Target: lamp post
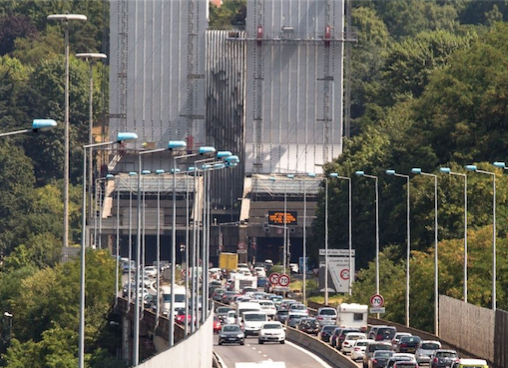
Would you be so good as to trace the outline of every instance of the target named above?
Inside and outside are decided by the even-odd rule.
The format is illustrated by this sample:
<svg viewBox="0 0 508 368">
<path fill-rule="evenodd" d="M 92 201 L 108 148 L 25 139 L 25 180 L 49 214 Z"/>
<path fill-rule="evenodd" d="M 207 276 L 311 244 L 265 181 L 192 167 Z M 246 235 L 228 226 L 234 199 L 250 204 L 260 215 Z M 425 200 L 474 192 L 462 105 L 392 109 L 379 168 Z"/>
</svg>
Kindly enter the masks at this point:
<svg viewBox="0 0 508 368">
<path fill-rule="evenodd" d="M 437 180 L 437 175 L 428 173 L 422 172 L 421 168 L 412 168 L 411 171 L 414 174 L 426 176 L 435 178 L 434 179 L 434 224 L 435 250 L 434 261 L 435 265 L 434 270 L 434 295 L 435 299 L 434 312 L 435 325 L 434 327 L 435 331 L 434 332 L 436 336 L 439 336 L 439 301 L 438 278 L 438 203 Z"/>
<path fill-rule="evenodd" d="M 132 291 L 131 287 L 132 285 L 131 279 L 132 265 L 132 194 L 133 190 L 132 185 L 132 178 L 137 175 L 137 172 L 129 172 L 129 189 L 130 193 L 129 200 L 129 226 L 128 257 L 129 261 L 128 272 L 128 311 L 130 311 L 131 303 Z"/>
<path fill-rule="evenodd" d="M 493 258 L 492 269 L 492 309 L 496 310 L 497 306 L 496 303 L 496 270 L 497 266 L 496 255 L 496 236 L 497 238 L 496 229 L 496 180 L 495 182 L 496 173 L 482 170 L 478 169 L 476 165 L 466 165 L 466 170 L 472 171 L 483 174 L 491 175 L 493 180 L 493 245 L 492 254 Z M 501 167 L 498 161 L 496 167 Z"/>
<path fill-rule="evenodd" d="M 116 249 L 115 254 L 116 258 L 115 279 L 115 301 L 114 305 L 116 306 L 118 301 L 117 299 L 119 288 L 119 252 L 120 244 L 119 246 L 120 240 L 120 194 L 118 182 L 116 177 L 112 176 L 115 180 L 116 198 L 116 205 L 117 203 L 116 210 Z"/>
<path fill-rule="evenodd" d="M 393 170 L 389 169 L 384 172 L 388 175 L 405 178 L 406 179 L 407 193 L 407 200 L 406 198 L 407 206 L 407 216 L 406 221 L 407 231 L 406 240 L 407 244 L 406 267 L 406 293 L 405 310 L 405 314 L 406 326 L 409 327 L 410 325 L 410 253 L 411 249 L 410 240 L 410 176 L 397 173 Z"/>
<path fill-rule="evenodd" d="M 376 207 L 375 205 L 376 229 L 376 261 L 375 259 L 376 265 L 376 294 L 379 294 L 379 205 L 378 182 L 378 176 L 368 175 L 363 172 L 365 171 L 357 171 L 354 173 L 358 176 L 369 178 L 375 180 L 375 201 Z M 378 316 L 379 319 L 379 313 Z"/>
<path fill-rule="evenodd" d="M 139 364 L 139 347 L 140 317 L 140 299 L 138 294 L 140 290 L 139 286 L 141 274 L 140 269 L 141 233 L 141 202 L 140 198 L 141 188 L 142 166 L 142 155 L 160 152 L 168 150 L 171 151 L 181 149 L 186 147 L 186 143 L 183 141 L 169 141 L 167 148 L 161 148 L 143 151 L 138 151 L 138 187 L 137 210 L 137 233 L 136 256 L 136 273 L 135 286 L 136 292 L 134 318 L 133 345 L 133 365 L 135 366 Z M 170 337 L 172 337 L 173 326 L 172 311 L 168 314 L 170 333 Z M 174 284 L 171 291 L 172 299 L 174 301 Z M 172 270 L 174 267 L 174 258 L 171 261 Z"/>
<path fill-rule="evenodd" d="M 88 144 L 93 144 L 93 64 L 94 60 L 105 59 L 108 57 L 102 53 L 78 53 L 75 57 L 83 59 L 89 63 L 89 103 L 89 139 Z M 90 149 L 89 155 L 88 180 L 89 194 L 90 192 L 89 201 L 89 208 L 92 208 L 92 190 L 91 190 L 93 182 L 93 160 L 92 149 Z"/>
<path fill-rule="evenodd" d="M 69 203 L 69 27 L 68 25 L 69 21 L 80 20 L 85 22 L 88 18 L 84 15 L 78 14 L 56 14 L 47 16 L 47 20 L 54 20 L 61 21 L 64 27 L 65 37 L 65 98 L 64 103 L 65 107 L 64 120 L 65 127 L 64 138 L 64 149 L 65 153 L 64 166 L 64 186 L 63 190 L 64 210 L 63 239 L 63 246 L 64 248 L 68 247 L 68 239 Z"/>
<path fill-rule="evenodd" d="M 15 135 L 20 134 L 34 132 L 32 133 L 37 133 L 40 131 L 45 131 L 50 130 L 57 126 L 57 124 L 54 120 L 50 119 L 34 119 L 32 123 L 32 127 L 31 129 L 27 129 L 9 132 L 0 133 L 0 137 Z"/>
<path fill-rule="evenodd" d="M 146 201 L 145 176 L 151 174 L 150 170 L 142 170 L 142 188 L 143 186 L 142 193 L 142 221 L 141 219 L 142 227 L 141 255 L 140 268 L 141 268 L 140 277 L 144 279 L 145 274 L 146 254 Z M 145 292 L 144 280 L 141 286 L 142 295 L 141 296 L 143 302 L 144 300 Z M 145 313 L 141 313 L 140 319 L 143 319 Z M 142 301 L 140 308 L 143 310 L 143 303 Z"/>
<path fill-rule="evenodd" d="M 307 268 L 306 251 L 306 238 L 307 216 L 307 205 L 306 201 L 307 193 L 307 186 L 304 179 L 304 197 L 303 220 L 303 268 L 303 304 L 307 305 L 306 304 L 306 272 Z M 311 178 L 315 178 L 315 173 L 310 172 L 306 175 Z"/>
<path fill-rule="evenodd" d="M 468 175 L 456 172 L 452 172 L 450 168 L 446 167 L 441 167 L 440 170 L 441 173 L 453 175 L 460 176 L 464 178 L 464 273 L 463 278 L 464 302 L 468 303 L 467 302 L 468 286 L 468 275 L 467 271 L 468 259 L 467 230 L 467 210 L 468 206 L 467 199 L 467 176 Z"/>
<path fill-rule="evenodd" d="M 287 232 L 288 228 L 287 227 L 287 183 L 288 181 L 285 182 L 284 191 L 284 216 L 283 220 L 284 230 L 284 234 L 283 255 L 283 271 L 286 275 L 287 263 L 288 246 L 288 241 L 289 235 Z M 288 173 L 287 178 L 292 180 L 295 176 L 293 174 L 289 174 Z"/>
<path fill-rule="evenodd" d="M 83 145 L 83 170 L 82 217 L 81 258 L 80 287 L 80 305 L 79 332 L 78 355 L 78 368 L 84 368 L 84 345 L 85 323 L 85 263 L 86 257 L 85 258 L 86 251 L 85 245 L 86 231 L 86 198 L 87 200 L 86 185 L 87 181 L 86 176 L 87 169 L 86 164 L 86 152 L 88 148 L 95 148 L 103 146 L 108 146 L 128 140 L 133 140 L 138 138 L 135 133 L 123 133 L 118 133 L 116 141 L 103 142 L 90 145 Z"/>
<path fill-rule="evenodd" d="M 157 169 L 156 173 L 158 177 L 157 184 L 157 238 L 156 261 L 157 274 L 156 285 L 156 294 L 157 298 L 156 307 L 156 321 L 155 326 L 158 326 L 159 322 L 160 310 L 160 303 L 159 299 L 160 295 L 160 253 L 161 235 L 160 226 L 161 228 L 160 207 L 161 178 L 165 171 L 161 169 Z"/>
</svg>

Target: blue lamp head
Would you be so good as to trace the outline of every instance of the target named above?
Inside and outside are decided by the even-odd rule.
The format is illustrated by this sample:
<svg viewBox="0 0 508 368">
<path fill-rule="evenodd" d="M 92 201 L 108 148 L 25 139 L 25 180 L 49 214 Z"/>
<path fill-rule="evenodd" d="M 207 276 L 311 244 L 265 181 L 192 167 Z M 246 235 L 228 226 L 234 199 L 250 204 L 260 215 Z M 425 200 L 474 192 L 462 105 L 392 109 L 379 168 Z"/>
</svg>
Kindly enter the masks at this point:
<svg viewBox="0 0 508 368">
<path fill-rule="evenodd" d="M 163 174 L 166 172 L 162 169 L 157 169 L 156 172 L 156 174 L 161 175 L 159 174 Z"/>
<path fill-rule="evenodd" d="M 191 167 L 189 167 L 188 170 L 189 172 L 193 172 L 197 169 L 193 166 Z"/>
<path fill-rule="evenodd" d="M 226 161 L 226 167 L 232 167 L 230 168 L 234 167 L 236 167 L 239 165 L 236 163 L 227 163 Z"/>
<path fill-rule="evenodd" d="M 494 166 L 500 168 L 504 169 L 505 168 L 506 168 L 505 162 L 501 162 L 497 161 L 493 163 Z"/>
<path fill-rule="evenodd" d="M 203 164 L 202 167 L 203 170 L 207 170 L 211 168 L 212 166 L 209 164 Z"/>
<path fill-rule="evenodd" d="M 52 129 L 57 126 L 57 124 L 55 120 L 51 119 L 34 119 L 32 125 L 32 130 L 35 132 L 44 131 Z"/>
<path fill-rule="evenodd" d="M 181 171 L 181 170 L 177 168 L 173 168 L 169 171 L 173 174 L 175 174 Z"/>
<path fill-rule="evenodd" d="M 234 155 L 229 151 L 218 151 L 216 157 L 219 159 L 224 159 L 228 157 Z"/>
<path fill-rule="evenodd" d="M 412 168 L 411 171 L 411 173 L 416 174 L 421 174 L 422 171 L 421 168 Z"/>
<path fill-rule="evenodd" d="M 396 171 L 395 173 L 395 170 L 391 169 L 389 169 L 384 172 L 388 175 L 395 175 Z"/>
<path fill-rule="evenodd" d="M 365 175 L 364 171 L 357 171 L 356 170 L 355 175 L 360 176 L 364 176 Z"/>
<path fill-rule="evenodd" d="M 225 158 L 225 160 L 229 163 L 239 163 L 239 157 L 235 155 L 232 155 Z"/>
<path fill-rule="evenodd" d="M 144 175 L 150 174 L 152 172 L 149 170 L 143 170 L 142 173 Z"/>
<path fill-rule="evenodd" d="M 202 146 L 204 147 L 200 147 L 198 152 L 199 152 L 200 155 L 202 155 L 214 153 L 216 152 L 216 149 L 214 147 L 208 146 Z"/>
<path fill-rule="evenodd" d="M 114 178 L 114 175 L 110 174 L 107 174 L 106 176 L 107 177 L 105 178 L 109 180 Z"/>
<path fill-rule="evenodd" d="M 128 132 L 118 132 L 117 134 L 117 138 L 116 140 L 118 143 L 129 140 L 133 140 L 138 139 L 138 135 L 136 133 Z"/>
<path fill-rule="evenodd" d="M 475 165 L 467 165 L 465 166 L 466 170 L 471 171 L 477 171 L 477 166 Z"/>
<path fill-rule="evenodd" d="M 317 175 L 313 172 L 308 172 L 307 175 L 308 177 L 315 178 L 316 176 Z"/>
<path fill-rule="evenodd" d="M 449 167 L 441 167 L 440 170 L 440 172 L 446 174 L 450 174 L 451 171 Z"/>
<path fill-rule="evenodd" d="M 135 172 L 131 171 L 130 173 L 129 171 L 129 176 L 136 176 L 137 174 L 137 172 Z"/>
<path fill-rule="evenodd" d="M 339 173 L 333 172 L 328 175 L 330 178 L 338 178 L 339 175 L 337 174 Z"/>
<path fill-rule="evenodd" d="M 220 169 L 225 168 L 225 165 L 222 163 L 217 163 L 213 165 L 213 168 L 216 169 Z"/>
<path fill-rule="evenodd" d="M 168 146 L 168 150 L 172 151 L 173 150 L 184 149 L 188 146 L 187 145 L 185 141 L 177 140 L 179 141 L 169 141 Z"/>
</svg>

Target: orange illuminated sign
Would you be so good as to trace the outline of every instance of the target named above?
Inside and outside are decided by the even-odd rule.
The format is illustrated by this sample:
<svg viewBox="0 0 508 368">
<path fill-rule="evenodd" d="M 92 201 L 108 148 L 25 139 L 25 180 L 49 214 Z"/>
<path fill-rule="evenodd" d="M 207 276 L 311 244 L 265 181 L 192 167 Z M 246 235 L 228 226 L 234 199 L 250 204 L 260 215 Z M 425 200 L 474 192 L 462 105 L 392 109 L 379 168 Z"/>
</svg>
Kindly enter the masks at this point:
<svg viewBox="0 0 508 368">
<path fill-rule="evenodd" d="M 297 211 L 286 211 L 284 214 L 284 211 L 269 211 L 268 216 L 268 223 L 271 225 L 284 225 L 284 217 L 286 225 L 297 225 Z"/>
</svg>

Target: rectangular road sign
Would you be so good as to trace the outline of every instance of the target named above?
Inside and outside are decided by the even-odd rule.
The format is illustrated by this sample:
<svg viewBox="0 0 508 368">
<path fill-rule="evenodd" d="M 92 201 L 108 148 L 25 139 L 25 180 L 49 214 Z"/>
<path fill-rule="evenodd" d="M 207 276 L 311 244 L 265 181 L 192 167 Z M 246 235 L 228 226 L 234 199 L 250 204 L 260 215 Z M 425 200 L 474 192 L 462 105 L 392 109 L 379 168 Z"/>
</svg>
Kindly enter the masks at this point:
<svg viewBox="0 0 508 368">
<path fill-rule="evenodd" d="M 238 249 L 237 252 L 239 254 L 246 254 L 247 252 L 247 250 L 245 249 Z"/>
<path fill-rule="evenodd" d="M 369 312 L 372 313 L 385 313 L 385 307 L 379 307 L 375 308 L 370 308 Z"/>
<path fill-rule="evenodd" d="M 348 257 L 349 257 L 349 249 L 328 249 L 328 256 Z M 319 254 L 320 256 L 324 256 L 325 254 L 325 249 L 319 249 Z M 351 251 L 351 256 L 354 257 L 355 255 L 355 251 L 353 248 Z"/>
</svg>

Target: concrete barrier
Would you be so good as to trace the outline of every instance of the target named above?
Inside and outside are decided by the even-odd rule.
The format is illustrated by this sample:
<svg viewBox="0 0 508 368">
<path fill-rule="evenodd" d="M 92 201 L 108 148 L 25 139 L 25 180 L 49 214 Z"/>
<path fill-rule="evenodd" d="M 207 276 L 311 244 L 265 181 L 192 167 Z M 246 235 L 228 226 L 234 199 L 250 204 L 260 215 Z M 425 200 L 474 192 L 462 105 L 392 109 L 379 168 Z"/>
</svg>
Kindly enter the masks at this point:
<svg viewBox="0 0 508 368">
<path fill-rule="evenodd" d="M 303 347 L 318 356 L 329 364 L 334 367 L 347 368 L 358 368 L 358 366 L 348 358 L 335 349 L 328 344 L 316 338 L 291 327 L 286 327 L 286 338 L 287 340 Z"/>
</svg>

